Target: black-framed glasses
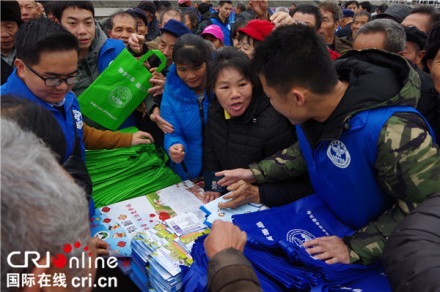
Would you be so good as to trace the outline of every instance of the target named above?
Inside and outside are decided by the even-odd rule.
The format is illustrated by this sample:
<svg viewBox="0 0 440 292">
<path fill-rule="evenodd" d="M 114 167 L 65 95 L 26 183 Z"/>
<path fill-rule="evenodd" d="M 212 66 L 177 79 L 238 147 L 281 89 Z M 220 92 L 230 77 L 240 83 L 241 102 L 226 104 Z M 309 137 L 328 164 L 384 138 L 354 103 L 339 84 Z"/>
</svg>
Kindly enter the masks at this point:
<svg viewBox="0 0 440 292">
<path fill-rule="evenodd" d="M 79 81 L 82 76 L 81 72 L 78 69 L 75 76 L 70 76 L 66 78 L 46 78 L 42 76 L 29 66 L 28 65 L 24 63 L 25 66 L 32 72 L 45 82 L 45 85 L 49 87 L 54 87 L 58 86 L 64 82 L 69 85 L 75 84 Z"/>
</svg>

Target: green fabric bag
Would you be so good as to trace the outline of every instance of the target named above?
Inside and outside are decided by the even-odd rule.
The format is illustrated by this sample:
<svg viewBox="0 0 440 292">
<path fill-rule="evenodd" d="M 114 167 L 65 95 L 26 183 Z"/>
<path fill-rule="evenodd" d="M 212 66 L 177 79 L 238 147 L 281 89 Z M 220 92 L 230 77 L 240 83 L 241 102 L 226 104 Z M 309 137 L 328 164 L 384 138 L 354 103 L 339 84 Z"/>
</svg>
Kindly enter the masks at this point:
<svg viewBox="0 0 440 292">
<path fill-rule="evenodd" d="M 157 72 L 162 71 L 166 65 L 166 59 L 160 51 L 156 50 L 151 50 L 137 61 L 130 53 L 127 49 L 124 49 L 83 93 L 78 98 L 82 114 L 103 126 L 111 130 L 116 130 L 139 105 L 144 100 L 147 95 L 147 91 L 152 85 L 148 82 L 153 75 L 143 65 L 144 61 L 154 54 L 161 60 L 161 65 L 157 68 Z"/>
</svg>

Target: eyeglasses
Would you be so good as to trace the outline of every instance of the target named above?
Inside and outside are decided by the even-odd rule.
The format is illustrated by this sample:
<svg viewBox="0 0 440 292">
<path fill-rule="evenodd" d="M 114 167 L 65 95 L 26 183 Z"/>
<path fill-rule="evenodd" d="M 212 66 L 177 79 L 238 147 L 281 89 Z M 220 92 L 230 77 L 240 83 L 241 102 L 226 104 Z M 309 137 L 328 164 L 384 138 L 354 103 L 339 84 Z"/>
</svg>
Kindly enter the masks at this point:
<svg viewBox="0 0 440 292">
<path fill-rule="evenodd" d="M 45 82 L 45 85 L 49 87 L 54 87 L 58 86 L 64 82 L 68 85 L 76 84 L 80 79 L 82 76 L 81 72 L 78 69 L 75 76 L 71 76 L 66 78 L 47 78 L 43 77 L 29 66 L 28 65 L 24 63 L 25 66 L 32 72 Z"/>
</svg>

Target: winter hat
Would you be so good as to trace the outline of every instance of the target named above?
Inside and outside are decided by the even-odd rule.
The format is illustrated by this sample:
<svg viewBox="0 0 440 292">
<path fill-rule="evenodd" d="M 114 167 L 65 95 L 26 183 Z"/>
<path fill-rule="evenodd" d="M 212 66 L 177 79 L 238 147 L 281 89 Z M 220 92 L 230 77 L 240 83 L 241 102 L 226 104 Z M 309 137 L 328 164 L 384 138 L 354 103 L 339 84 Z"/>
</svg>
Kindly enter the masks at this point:
<svg viewBox="0 0 440 292">
<path fill-rule="evenodd" d="M 13 21 L 17 23 L 19 27 L 23 22 L 21 18 L 21 13 L 19 5 L 17 1 L 2 1 L 1 6 L 1 21 Z"/>
<path fill-rule="evenodd" d="M 399 23 L 401 23 L 409 14 L 410 8 L 402 4 L 394 4 L 385 10 L 385 12 L 376 16 L 376 19 L 383 18 L 387 18 L 391 17 L 391 18 Z"/>
<path fill-rule="evenodd" d="M 343 18 L 344 17 L 352 17 L 354 16 L 354 12 L 352 10 L 348 9 L 342 9 Z"/>
<path fill-rule="evenodd" d="M 275 26 L 270 22 L 266 20 L 252 20 L 247 24 L 246 28 L 242 28 L 238 29 L 238 31 L 244 33 L 249 36 L 259 41 L 263 41 L 272 31 Z"/>
<path fill-rule="evenodd" d="M 139 18 L 143 20 L 146 26 L 147 25 L 148 27 L 148 22 L 147 17 L 144 11 L 141 9 L 137 7 L 135 8 L 129 9 L 125 12 L 131 15 L 136 18 Z"/>
<path fill-rule="evenodd" d="M 206 27 L 200 35 L 201 36 L 208 34 L 213 36 L 218 39 L 223 43 L 224 43 L 224 35 L 222 30 L 219 26 L 215 25 L 210 25 Z"/>
<path fill-rule="evenodd" d="M 427 37 L 427 34 L 421 31 L 415 27 L 413 26 L 409 27 L 405 27 L 404 25 L 403 29 L 404 28 L 406 36 L 406 41 L 415 43 L 416 44 L 419 46 L 420 50 L 423 50 L 424 49 Z"/>
<path fill-rule="evenodd" d="M 177 38 L 185 34 L 191 34 L 191 32 L 184 24 L 179 21 L 173 20 L 175 19 L 171 19 L 164 25 L 165 26 L 159 30 L 163 33 L 164 32 L 165 32 L 169 33 Z"/>
</svg>

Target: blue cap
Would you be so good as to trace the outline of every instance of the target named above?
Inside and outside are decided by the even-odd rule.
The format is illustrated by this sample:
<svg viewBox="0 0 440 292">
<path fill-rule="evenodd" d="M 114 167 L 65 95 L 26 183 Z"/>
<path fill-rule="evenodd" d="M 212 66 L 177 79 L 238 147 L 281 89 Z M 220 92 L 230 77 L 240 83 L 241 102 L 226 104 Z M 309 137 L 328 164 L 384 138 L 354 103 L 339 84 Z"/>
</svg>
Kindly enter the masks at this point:
<svg viewBox="0 0 440 292">
<path fill-rule="evenodd" d="M 352 17 L 354 16 L 354 12 L 352 10 L 348 9 L 342 9 L 343 17 Z"/>
<path fill-rule="evenodd" d="M 125 12 L 131 15 L 136 18 L 139 18 L 143 20 L 146 26 L 148 26 L 148 23 L 147 16 L 144 11 L 137 7 L 132 9 L 130 8 Z"/>
<path fill-rule="evenodd" d="M 166 32 L 171 34 L 177 38 L 185 34 L 191 34 L 191 32 L 182 22 L 174 20 L 175 19 L 170 19 L 164 26 L 164 27 L 160 29 L 161 33 Z"/>
</svg>

